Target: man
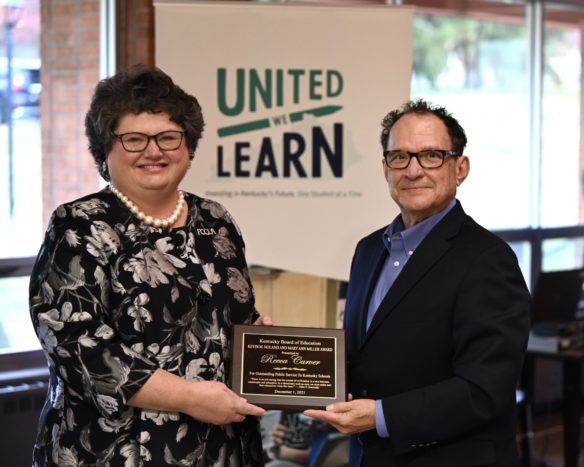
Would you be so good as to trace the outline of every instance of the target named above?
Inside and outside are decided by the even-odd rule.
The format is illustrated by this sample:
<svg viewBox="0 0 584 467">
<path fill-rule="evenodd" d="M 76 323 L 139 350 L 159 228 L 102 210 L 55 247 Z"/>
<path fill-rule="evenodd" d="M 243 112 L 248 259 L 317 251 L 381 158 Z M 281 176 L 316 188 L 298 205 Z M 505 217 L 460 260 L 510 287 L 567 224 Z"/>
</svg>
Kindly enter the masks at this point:
<svg viewBox="0 0 584 467">
<path fill-rule="evenodd" d="M 433 106 L 422 100 L 415 100 L 388 114 L 382 122 L 383 169 L 391 195 L 402 213 L 389 225 L 360 240 L 355 252 L 347 294 L 344 322 L 347 333 L 349 360 L 350 401 L 331 405 L 325 411 L 309 410 L 305 414 L 327 421 L 342 432 L 351 434 L 350 466 L 464 467 L 469 466 L 509 467 L 517 465 L 515 392 L 526 348 L 529 326 L 530 296 L 513 252 L 506 243 L 480 226 L 467 215 L 456 198 L 456 190 L 469 174 L 469 159 L 463 153 L 466 142 L 464 130 L 444 108 Z"/>
</svg>

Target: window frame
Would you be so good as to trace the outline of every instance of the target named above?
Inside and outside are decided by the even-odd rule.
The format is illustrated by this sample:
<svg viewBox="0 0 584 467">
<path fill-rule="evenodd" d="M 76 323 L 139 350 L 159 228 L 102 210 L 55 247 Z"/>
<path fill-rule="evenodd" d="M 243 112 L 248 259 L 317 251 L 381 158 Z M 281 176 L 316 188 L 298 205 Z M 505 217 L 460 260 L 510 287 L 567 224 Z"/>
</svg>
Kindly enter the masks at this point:
<svg viewBox="0 0 584 467">
<path fill-rule="evenodd" d="M 547 5 L 558 7 L 564 6 L 569 10 L 584 10 L 583 6 L 575 1 L 567 1 L 549 0 L 545 1 L 528 0 L 513 3 L 518 6 L 526 6 L 525 16 L 532 41 L 530 56 L 533 63 L 530 84 L 530 102 L 533 118 L 531 124 L 537 126 L 539 121 L 539 131 L 535 127 L 530 136 L 532 148 L 532 162 L 541 164 L 541 144 L 538 137 L 541 133 L 541 81 L 541 65 L 543 50 L 543 34 L 540 34 L 545 21 L 544 9 Z M 545 240 L 560 238 L 584 238 L 584 224 L 547 228 L 540 227 L 505 230 L 494 230 L 492 232 L 508 242 L 527 242 L 531 246 L 530 279 L 532 288 L 541 270 L 543 259 L 543 244 Z M 110 75 L 114 70 L 116 43 L 115 29 L 112 24 L 119 22 L 115 12 L 115 0 L 101 0 L 102 14 L 102 49 L 107 49 L 101 58 L 100 75 Z M 0 375 L 9 372 L 46 368 L 46 361 L 43 351 L 39 349 L 25 352 L 0 352 Z M 26 257 L 22 258 L 0 258 L 0 278 L 20 276 L 30 276 L 36 257 Z M 533 182 L 534 188 L 529 196 L 535 196 L 531 210 L 537 210 L 541 194 L 537 191 L 539 174 L 535 174 Z M 385 3 L 395 5 L 412 3 L 399 0 L 386 0 Z M 538 215 L 533 213 L 534 225 L 538 225 Z M 420 11 L 424 10 L 424 1 L 420 1 Z M 430 9 L 436 14 L 439 7 L 434 6 Z M 539 150 L 539 157 L 533 157 Z M 466 9 L 463 13 L 472 13 Z M 443 12 L 448 12 L 447 6 Z"/>
</svg>

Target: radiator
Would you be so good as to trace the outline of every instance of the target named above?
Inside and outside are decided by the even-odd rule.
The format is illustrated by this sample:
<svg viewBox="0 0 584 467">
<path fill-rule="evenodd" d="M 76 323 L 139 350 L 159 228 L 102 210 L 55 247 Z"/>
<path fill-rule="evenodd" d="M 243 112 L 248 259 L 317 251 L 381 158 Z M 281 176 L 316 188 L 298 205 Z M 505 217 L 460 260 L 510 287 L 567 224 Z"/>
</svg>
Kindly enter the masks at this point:
<svg viewBox="0 0 584 467">
<path fill-rule="evenodd" d="M 39 416 L 43 406 L 48 386 L 47 381 L 34 381 L 0 386 L 0 443 L 1 463 L 3 467 L 31 467 L 32 449 L 36 435 Z"/>
</svg>

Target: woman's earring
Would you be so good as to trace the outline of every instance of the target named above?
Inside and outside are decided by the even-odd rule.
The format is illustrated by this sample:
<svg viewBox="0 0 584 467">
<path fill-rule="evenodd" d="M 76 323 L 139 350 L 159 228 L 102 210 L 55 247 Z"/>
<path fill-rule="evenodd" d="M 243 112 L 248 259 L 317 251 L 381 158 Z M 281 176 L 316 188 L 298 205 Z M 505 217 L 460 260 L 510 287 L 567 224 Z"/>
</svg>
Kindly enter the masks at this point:
<svg viewBox="0 0 584 467">
<path fill-rule="evenodd" d="M 108 167 L 106 162 L 105 159 L 102 163 L 101 168 L 103 170 L 101 170 L 103 174 L 108 174 Z"/>
</svg>

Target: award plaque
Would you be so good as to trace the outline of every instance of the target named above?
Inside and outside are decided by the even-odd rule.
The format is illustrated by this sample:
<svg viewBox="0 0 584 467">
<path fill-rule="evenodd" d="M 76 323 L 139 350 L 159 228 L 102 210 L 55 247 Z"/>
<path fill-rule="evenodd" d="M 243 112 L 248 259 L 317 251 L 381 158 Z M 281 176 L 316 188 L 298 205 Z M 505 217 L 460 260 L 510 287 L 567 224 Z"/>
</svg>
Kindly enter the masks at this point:
<svg viewBox="0 0 584 467">
<path fill-rule="evenodd" d="M 291 410 L 300 411 L 311 408 L 321 409 L 334 402 L 346 401 L 346 351 L 344 329 L 272 326 L 234 325 L 232 345 L 231 389 L 250 403 L 266 409 Z"/>
</svg>

